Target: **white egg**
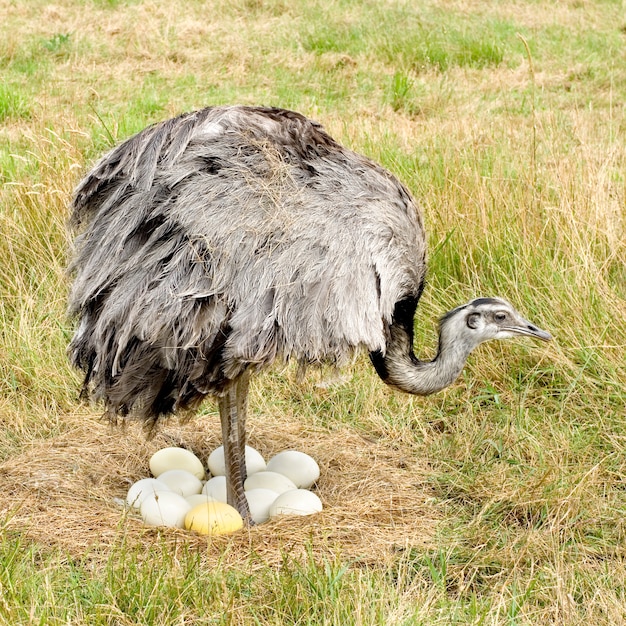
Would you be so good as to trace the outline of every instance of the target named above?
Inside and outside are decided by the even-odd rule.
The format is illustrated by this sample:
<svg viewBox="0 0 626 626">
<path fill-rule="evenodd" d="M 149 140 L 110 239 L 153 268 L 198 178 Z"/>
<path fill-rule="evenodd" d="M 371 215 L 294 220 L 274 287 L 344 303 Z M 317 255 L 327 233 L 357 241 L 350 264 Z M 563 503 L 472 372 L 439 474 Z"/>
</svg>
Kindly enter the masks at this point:
<svg viewBox="0 0 626 626">
<path fill-rule="evenodd" d="M 199 504 L 203 504 L 207 502 L 215 501 L 214 498 L 204 493 L 197 494 L 193 494 L 184 498 L 194 507 Z"/>
<path fill-rule="evenodd" d="M 266 469 L 266 465 L 265 461 L 260 453 L 250 446 L 245 446 L 245 459 L 247 476 Z M 209 455 L 207 464 L 212 475 L 215 476 L 225 475 L 226 471 L 225 467 L 224 450 L 223 446 L 220 446 Z"/>
<path fill-rule="evenodd" d="M 164 491 L 149 495 L 141 504 L 140 511 L 144 523 L 153 526 L 162 526 L 184 528 L 185 516 L 192 507 L 190 503 L 186 501 L 184 497 L 173 492 Z"/>
<path fill-rule="evenodd" d="M 261 471 L 248 476 L 244 484 L 244 488 L 246 491 L 254 489 L 268 489 L 280 493 L 296 489 L 296 485 L 288 478 L 282 474 L 268 471 Z"/>
<path fill-rule="evenodd" d="M 302 452 L 291 450 L 287 450 L 276 455 L 267 463 L 267 470 L 279 473 L 286 476 L 299 488 L 309 489 L 318 479 L 320 475 L 320 470 L 316 461 L 310 456 Z"/>
<path fill-rule="evenodd" d="M 178 447 L 168 447 L 157 451 L 152 456 L 149 463 L 152 474 L 157 478 L 166 471 L 174 469 L 179 469 L 188 471 L 201 481 L 205 476 L 205 470 L 199 458 L 189 450 Z"/>
<path fill-rule="evenodd" d="M 270 519 L 270 508 L 271 506 L 278 496 L 277 492 L 267 489 L 256 488 L 245 492 L 250 511 L 250 515 L 253 521 L 258 524 L 262 524 Z"/>
<path fill-rule="evenodd" d="M 215 500 L 225 503 L 227 502 L 227 498 L 226 477 L 222 475 L 223 476 L 215 476 L 206 482 L 202 489 L 202 493 L 211 497 Z"/>
<path fill-rule="evenodd" d="M 202 489 L 202 482 L 196 476 L 185 470 L 173 469 L 160 474 L 158 480 L 168 486 L 170 490 L 185 497 L 194 494 L 200 493 Z"/>
<path fill-rule="evenodd" d="M 270 517 L 274 518 L 280 515 L 310 515 L 322 511 L 323 506 L 321 501 L 317 495 L 307 490 L 301 489 L 281 493 L 270 507 Z"/>
<path fill-rule="evenodd" d="M 139 508 L 143 500 L 148 496 L 156 492 L 171 491 L 169 487 L 164 483 L 154 478 L 144 478 L 134 483 L 129 489 L 126 498 L 126 505 Z"/>
</svg>

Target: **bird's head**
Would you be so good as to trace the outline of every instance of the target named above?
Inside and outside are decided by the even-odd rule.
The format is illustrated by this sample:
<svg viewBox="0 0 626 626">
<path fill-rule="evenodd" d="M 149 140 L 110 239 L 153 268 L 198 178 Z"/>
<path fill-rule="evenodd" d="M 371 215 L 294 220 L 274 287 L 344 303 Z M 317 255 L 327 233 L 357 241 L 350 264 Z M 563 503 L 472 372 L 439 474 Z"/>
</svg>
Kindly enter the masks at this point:
<svg viewBox="0 0 626 626">
<path fill-rule="evenodd" d="M 462 340 L 467 343 L 470 350 L 484 342 L 493 339 L 505 339 L 519 335 L 531 337 L 549 342 L 552 338 L 549 333 L 539 328 L 521 316 L 510 303 L 500 298 L 485 297 L 473 300 L 446 313 L 440 322 L 440 331 L 443 340 L 446 336 L 457 341 Z"/>
</svg>

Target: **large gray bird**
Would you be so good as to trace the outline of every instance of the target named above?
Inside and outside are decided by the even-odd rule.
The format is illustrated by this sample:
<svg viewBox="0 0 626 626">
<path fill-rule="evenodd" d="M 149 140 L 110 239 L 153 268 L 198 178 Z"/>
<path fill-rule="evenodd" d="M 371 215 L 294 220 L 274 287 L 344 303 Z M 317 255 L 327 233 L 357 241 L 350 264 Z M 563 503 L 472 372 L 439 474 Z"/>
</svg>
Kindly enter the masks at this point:
<svg viewBox="0 0 626 626">
<path fill-rule="evenodd" d="M 106 154 L 78 185 L 73 204 L 72 224 L 78 230 L 69 311 L 79 322 L 69 350 L 73 364 L 85 371 L 84 392 L 104 401 L 109 417 L 134 415 L 154 423 L 160 416 L 195 407 L 207 394 L 218 398 L 227 467 L 228 501 L 246 518 L 249 510 L 242 486 L 246 476 L 244 457 L 246 408 L 249 374 L 279 359 L 297 359 L 301 364 L 346 364 L 358 349 L 366 349 L 381 379 L 407 393 L 427 395 L 448 386 L 458 377 L 470 352 L 483 341 L 521 334 L 548 341 L 551 336 L 521 317 L 509 303 L 499 298 L 478 298 L 447 313 L 440 321 L 438 354 L 432 362 L 419 361 L 413 353 L 413 318 L 425 277 L 425 234 L 420 210 L 405 187 L 376 163 L 339 145 L 316 123 L 294 112 L 273 108 L 221 106 L 186 114 L 145 129 Z"/>
</svg>

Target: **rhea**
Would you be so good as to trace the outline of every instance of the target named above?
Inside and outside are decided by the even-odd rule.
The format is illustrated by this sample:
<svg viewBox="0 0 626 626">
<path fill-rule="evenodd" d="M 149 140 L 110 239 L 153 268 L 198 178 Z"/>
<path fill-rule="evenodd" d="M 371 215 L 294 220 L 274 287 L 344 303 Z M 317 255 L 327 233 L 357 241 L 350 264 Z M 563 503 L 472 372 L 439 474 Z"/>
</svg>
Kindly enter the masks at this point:
<svg viewBox="0 0 626 626">
<path fill-rule="evenodd" d="M 479 298 L 450 311 L 440 320 L 438 352 L 432 361 L 420 361 L 413 353 L 413 317 L 424 286 L 426 266 L 425 233 L 420 209 L 405 186 L 379 165 L 337 143 L 316 123 L 295 112 L 275 108 L 220 106 L 189 113 L 150 127 L 120 144 L 99 160 L 76 188 L 71 220 L 76 233 L 69 312 L 78 322 L 69 350 L 72 363 L 85 372 L 83 392 L 105 403 L 106 413 L 113 420 L 133 415 L 153 425 L 161 416 L 192 410 L 207 396 L 217 397 L 226 459 L 228 500 L 246 519 L 249 510 L 244 492 L 247 395 L 250 375 L 278 359 L 295 360 L 304 366 L 320 364 L 345 365 L 358 350 L 367 350 L 382 381 L 402 391 L 426 396 L 454 383 L 472 350 L 484 341 L 521 335 L 549 341 L 550 335 L 523 318 L 508 302 L 499 298 Z"/>
</svg>

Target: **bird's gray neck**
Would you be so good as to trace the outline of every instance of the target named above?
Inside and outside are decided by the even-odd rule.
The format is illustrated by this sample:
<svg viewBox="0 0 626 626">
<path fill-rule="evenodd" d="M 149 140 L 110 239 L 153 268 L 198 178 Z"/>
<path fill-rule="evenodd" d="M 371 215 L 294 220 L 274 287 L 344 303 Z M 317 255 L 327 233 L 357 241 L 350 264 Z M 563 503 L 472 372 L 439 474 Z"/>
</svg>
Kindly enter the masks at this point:
<svg viewBox="0 0 626 626">
<path fill-rule="evenodd" d="M 409 306 L 405 311 L 396 312 L 393 323 L 388 327 L 388 339 L 385 352 L 372 352 L 370 357 L 379 375 L 385 383 L 402 391 L 417 395 L 428 395 L 439 391 L 453 383 L 459 376 L 473 347 L 463 342 L 454 341 L 444 333 L 440 333 L 438 351 L 433 361 L 423 361 L 418 359 L 413 352 L 413 319 L 414 307 Z"/>
</svg>

